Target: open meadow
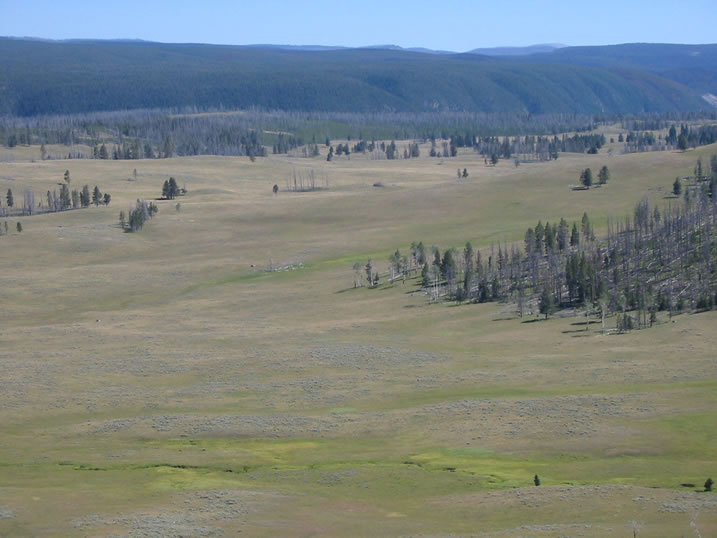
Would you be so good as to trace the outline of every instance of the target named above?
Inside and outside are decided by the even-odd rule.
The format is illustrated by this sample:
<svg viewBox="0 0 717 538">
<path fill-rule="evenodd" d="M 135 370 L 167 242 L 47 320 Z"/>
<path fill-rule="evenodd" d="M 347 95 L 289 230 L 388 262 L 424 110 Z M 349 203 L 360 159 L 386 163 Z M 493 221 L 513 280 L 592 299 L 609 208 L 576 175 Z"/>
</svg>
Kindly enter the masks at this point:
<svg viewBox="0 0 717 538">
<path fill-rule="evenodd" d="M 325 146 L 320 157 L 192 157 L 135 161 L 41 160 L 39 147 L 0 148 L 0 195 L 11 188 L 21 203 L 23 187 L 33 187 L 38 201 L 71 171 L 71 189 L 88 184 L 112 195 L 111 205 L 8 219 L 10 233 L 0 239 L 0 536 L 259 536 L 414 535 L 579 536 L 717 536 L 717 495 L 700 491 L 707 477 L 717 478 L 717 311 L 660 318 L 652 329 L 602 336 L 598 317 L 586 330 L 584 317 L 518 317 L 510 304 L 431 304 L 413 279 L 372 289 L 353 287 L 353 263 L 374 259 L 383 273 L 391 253 L 420 240 L 427 246 L 490 248 L 491 243 L 522 241 L 525 229 L 538 221 L 577 220 L 587 211 L 601 236 L 608 218 L 628 215 L 645 194 L 657 207 L 669 202 L 674 177 L 690 174 L 699 155 L 707 163 L 717 147 L 623 155 L 609 144 L 596 155 L 562 153 L 556 162 L 485 165 L 483 157 L 465 148 L 454 158 L 429 158 L 427 144 L 417 159 L 388 161 L 357 154 L 327 162 Z M 170 175 L 189 192 L 173 201 L 158 200 L 159 213 L 137 233 L 123 233 L 117 217 L 138 199 L 155 200 Z M 609 165 L 611 180 L 600 189 L 572 191 L 583 168 Z M 297 171 L 329 189 L 289 193 L 287 181 Z"/>
</svg>

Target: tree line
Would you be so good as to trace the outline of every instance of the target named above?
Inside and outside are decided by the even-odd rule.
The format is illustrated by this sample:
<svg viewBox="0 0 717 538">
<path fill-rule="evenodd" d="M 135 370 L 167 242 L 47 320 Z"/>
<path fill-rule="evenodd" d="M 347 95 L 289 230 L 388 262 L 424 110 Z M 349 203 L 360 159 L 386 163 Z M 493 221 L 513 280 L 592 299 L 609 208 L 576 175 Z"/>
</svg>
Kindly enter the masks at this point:
<svg viewBox="0 0 717 538">
<path fill-rule="evenodd" d="M 58 189 L 48 190 L 45 197 L 40 199 L 36 204 L 34 190 L 28 186 L 23 189 L 23 196 L 22 205 L 18 207 L 12 189 L 8 189 L 5 195 L 6 208 L 0 199 L 0 215 L 7 217 L 12 214 L 19 215 L 34 215 L 38 213 L 56 212 L 89 207 L 91 204 L 96 206 L 103 205 L 109 206 L 112 197 L 110 193 L 102 193 L 96 184 L 91 192 L 88 184 L 84 185 L 81 189 L 70 189 L 71 177 L 69 170 L 64 172 L 63 181 Z"/>
<path fill-rule="evenodd" d="M 607 236 L 597 238 L 590 218 L 585 213 L 580 222 L 569 223 L 564 219 L 551 223 L 540 222 L 526 231 L 522 247 L 517 244 L 492 245 L 488 252 L 476 251 L 469 241 L 461 251 L 450 247 L 442 252 L 437 246 L 428 248 L 421 242 L 414 242 L 405 256 L 397 250 L 389 259 L 388 282 L 406 278 L 420 271 L 420 286 L 431 299 L 481 303 L 493 300 L 513 303 L 519 316 L 539 312 L 547 316 L 559 308 L 584 309 L 585 313 L 599 315 L 604 327 L 606 317 L 616 313 L 616 327 L 620 330 L 649 327 L 657 321 L 657 313 L 717 308 L 717 200 L 708 185 L 694 189 L 689 197 L 661 208 L 651 207 L 646 197 L 637 204 L 632 215 L 619 220 L 608 220 Z M 365 268 L 368 285 L 373 286 L 380 284 L 375 262 L 370 259 Z M 364 284 L 354 264 L 354 286 Z"/>
<path fill-rule="evenodd" d="M 31 118 L 0 117 L 0 142 L 9 148 L 18 145 L 39 145 L 41 159 L 89 158 L 127 160 L 199 155 L 203 154 L 257 157 L 267 156 L 268 150 L 275 154 L 285 154 L 300 148 L 305 157 L 317 157 L 320 141 L 340 138 L 352 142 L 332 148 L 331 156 L 362 152 L 381 159 L 415 158 L 421 153 L 415 141 L 431 142 L 430 156 L 444 158 L 455 156 L 459 148 L 472 148 L 493 164 L 500 159 L 514 159 L 520 161 L 542 161 L 554 159 L 564 152 L 597 153 L 606 142 L 604 135 L 585 132 L 602 125 L 620 120 L 620 116 L 599 116 L 559 114 L 529 115 L 516 113 L 490 114 L 462 112 L 408 113 L 389 112 L 384 114 L 368 113 L 267 111 L 253 110 L 201 114 L 194 108 L 176 110 L 141 110 L 118 112 L 104 112 Z M 667 118 L 706 119 L 716 115 L 705 113 L 700 116 L 685 113 L 681 117 L 670 114 L 646 120 L 645 125 L 671 125 L 669 135 L 647 131 L 632 130 L 619 136 L 625 152 L 682 149 L 713 143 L 717 138 L 717 125 L 694 126 L 670 122 Z M 67 146 L 68 150 L 53 154 L 45 148 L 50 144 Z M 399 149 L 394 142 L 402 140 L 413 141 Z M 625 120 L 626 125 L 635 126 L 638 119 Z M 375 140 L 393 141 L 381 147 Z M 570 130 L 575 134 L 557 136 Z"/>
<path fill-rule="evenodd" d="M 624 153 L 673 150 L 677 149 L 683 151 L 688 149 L 711 144 L 717 142 L 717 125 L 709 125 L 693 126 L 683 123 L 679 125 L 671 124 L 666 136 L 659 132 L 655 133 L 649 130 L 637 131 L 632 130 L 626 135 L 619 134 L 618 142 L 624 143 Z"/>
</svg>

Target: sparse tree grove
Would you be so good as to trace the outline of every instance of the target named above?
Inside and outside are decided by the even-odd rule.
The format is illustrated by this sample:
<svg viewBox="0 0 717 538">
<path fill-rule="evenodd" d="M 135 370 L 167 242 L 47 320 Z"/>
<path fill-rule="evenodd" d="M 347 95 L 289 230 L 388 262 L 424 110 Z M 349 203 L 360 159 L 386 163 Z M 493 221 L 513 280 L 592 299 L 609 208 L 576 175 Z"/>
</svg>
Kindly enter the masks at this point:
<svg viewBox="0 0 717 538">
<path fill-rule="evenodd" d="M 390 258 L 389 282 L 395 280 L 397 274 L 409 275 L 420 268 L 422 289 L 434 300 L 439 297 L 460 302 L 504 301 L 515 303 L 521 317 L 526 309 L 548 317 L 557 309 L 572 308 L 599 315 L 604 329 L 606 316 L 616 313 L 616 328 L 621 331 L 650 327 L 658 320 L 657 312 L 673 313 L 686 310 L 705 310 L 717 307 L 717 197 L 713 195 L 717 181 L 717 169 L 713 168 L 712 176 L 706 176 L 690 187 L 690 196 L 679 203 L 653 209 L 646 198 L 636 205 L 632 216 L 608 222 L 607 236 L 597 239 L 589 216 L 585 213 L 580 222 L 539 223 L 526 231 L 523 249 L 514 244 L 492 245 L 486 257 L 467 243 L 462 256 L 456 257 L 454 249 L 440 250 L 433 246 L 433 263 L 424 260 L 422 243 L 414 243 L 406 260 L 396 251 Z M 370 283 L 378 273 L 372 261 L 366 267 Z"/>
<path fill-rule="evenodd" d="M 59 183 L 59 190 L 48 190 L 45 195 L 41 196 L 39 203 L 36 202 L 35 194 L 32 188 L 28 187 L 23 188 L 22 208 L 15 208 L 16 204 L 15 198 L 11 189 L 6 192 L 7 208 L 0 207 L 0 214 L 4 216 L 17 215 L 21 214 L 29 216 L 41 213 L 56 212 L 89 207 L 92 202 L 95 206 L 104 205 L 109 206 L 112 196 L 108 193 L 102 194 L 96 185 L 91 193 L 88 185 L 84 185 L 80 191 L 75 189 L 70 190 L 71 177 L 69 171 L 65 171 L 62 183 Z"/>
<path fill-rule="evenodd" d="M 120 212 L 120 226 L 128 232 L 136 232 L 141 230 L 146 222 L 148 220 L 158 213 L 158 207 L 152 202 L 147 203 L 145 200 L 138 199 L 134 207 L 129 209 L 127 220 L 126 222 L 124 211 Z"/>
</svg>

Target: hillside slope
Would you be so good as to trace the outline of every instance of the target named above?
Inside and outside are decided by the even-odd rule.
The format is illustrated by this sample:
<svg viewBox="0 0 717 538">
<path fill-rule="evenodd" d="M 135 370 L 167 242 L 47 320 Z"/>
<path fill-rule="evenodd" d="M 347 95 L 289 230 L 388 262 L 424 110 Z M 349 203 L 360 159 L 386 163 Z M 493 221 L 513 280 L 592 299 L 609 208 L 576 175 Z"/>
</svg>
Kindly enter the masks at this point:
<svg viewBox="0 0 717 538">
<path fill-rule="evenodd" d="M 600 67 L 516 62 L 470 54 L 436 55 L 397 50 L 363 49 L 307 51 L 270 48 L 112 41 L 47 42 L 0 38 L 0 113 L 24 116 L 104 110 L 194 106 L 202 109 L 259 107 L 269 109 L 327 111 L 438 111 L 451 110 L 494 113 L 630 113 L 698 110 L 708 105 L 682 84 L 632 68 L 605 69 Z"/>
<path fill-rule="evenodd" d="M 708 93 L 717 94 L 717 44 L 696 45 L 632 43 L 619 45 L 601 46 L 566 47 L 543 53 L 527 55 L 517 58 L 518 61 L 599 67 L 609 69 L 622 68 L 641 69 L 682 84 L 701 94 Z"/>
</svg>

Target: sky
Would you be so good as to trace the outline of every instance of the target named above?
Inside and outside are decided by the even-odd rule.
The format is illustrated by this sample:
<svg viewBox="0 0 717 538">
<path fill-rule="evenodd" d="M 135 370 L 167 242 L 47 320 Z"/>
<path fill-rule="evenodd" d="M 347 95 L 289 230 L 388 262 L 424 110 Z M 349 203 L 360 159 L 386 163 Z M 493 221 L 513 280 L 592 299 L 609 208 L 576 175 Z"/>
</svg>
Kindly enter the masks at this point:
<svg viewBox="0 0 717 538">
<path fill-rule="evenodd" d="M 688 43 L 717 43 L 717 1 L 713 0 L 601 0 L 596 2 L 552 0 L 543 2 L 522 0 L 445 0 L 441 2 L 416 0 L 307 1 L 269 0 L 173 0 L 126 0 L 105 2 L 80 0 L 0 0 L 0 36 L 33 37 L 52 39 L 137 39 L 173 43 L 330 45 L 361 46 L 389 44 L 464 52 L 475 48 L 555 43 L 570 45 L 600 45 L 633 42 Z"/>
</svg>

